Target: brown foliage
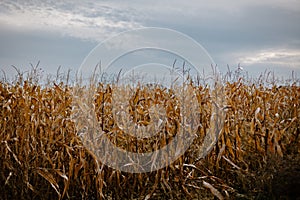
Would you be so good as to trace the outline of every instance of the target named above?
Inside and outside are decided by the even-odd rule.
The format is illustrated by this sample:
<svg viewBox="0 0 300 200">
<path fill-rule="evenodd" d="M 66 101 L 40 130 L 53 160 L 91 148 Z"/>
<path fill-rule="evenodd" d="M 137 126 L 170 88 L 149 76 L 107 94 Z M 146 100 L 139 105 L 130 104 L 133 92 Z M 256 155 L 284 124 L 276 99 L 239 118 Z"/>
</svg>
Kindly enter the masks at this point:
<svg viewBox="0 0 300 200">
<path fill-rule="evenodd" d="M 167 198 L 178 199 L 220 198 L 253 198 L 259 194 L 272 195 L 274 191 L 282 186 L 277 180 L 285 179 L 277 172 L 273 182 L 273 171 L 268 168 L 269 163 L 275 163 L 270 158 L 279 160 L 293 154 L 299 159 L 300 107 L 300 88 L 296 85 L 267 88 L 262 86 L 246 85 L 239 81 L 232 83 L 227 83 L 224 88 L 226 101 L 226 116 L 224 126 L 217 143 L 211 152 L 203 159 L 198 159 L 198 148 L 201 144 L 209 126 L 211 100 L 208 88 L 192 85 L 199 105 L 200 123 L 196 132 L 197 137 L 186 153 L 175 162 L 161 170 L 142 174 L 130 174 L 109 168 L 101 163 L 92 152 L 83 145 L 77 128 L 72 120 L 72 108 L 73 96 L 71 87 L 61 84 L 44 87 L 26 81 L 21 84 L 14 84 L 0 83 L 0 184 L 0 193 L 3 199 L 97 199 L 111 198 L 116 199 L 163 199 Z M 135 152 L 145 152 L 160 148 L 168 142 L 176 133 L 180 124 L 179 120 L 180 110 L 178 106 L 178 100 L 173 96 L 172 91 L 161 88 L 140 87 L 135 89 L 129 103 L 128 113 L 130 117 L 135 123 L 146 126 L 150 119 L 150 105 L 162 105 L 166 110 L 166 114 L 169 121 L 161 129 L 165 137 L 156 136 L 146 140 L 137 141 L 133 138 L 123 138 L 122 130 L 117 127 L 112 113 L 113 105 L 111 100 L 114 90 L 113 86 L 99 84 L 94 93 L 95 114 L 103 132 L 109 135 L 110 139 L 123 148 Z M 294 173 L 299 177 L 298 167 Z M 88 89 L 80 88 L 83 93 Z"/>
</svg>

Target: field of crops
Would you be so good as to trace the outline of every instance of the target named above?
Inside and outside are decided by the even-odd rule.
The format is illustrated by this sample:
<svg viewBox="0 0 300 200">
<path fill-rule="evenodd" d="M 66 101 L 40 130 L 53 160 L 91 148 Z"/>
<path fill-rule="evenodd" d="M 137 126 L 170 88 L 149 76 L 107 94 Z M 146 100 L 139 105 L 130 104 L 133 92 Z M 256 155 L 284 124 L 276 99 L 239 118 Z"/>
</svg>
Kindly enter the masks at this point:
<svg viewBox="0 0 300 200">
<path fill-rule="evenodd" d="M 187 151 L 171 165 L 156 171 L 145 173 L 126 173 L 108 167 L 99 161 L 93 151 L 84 145 L 78 129 L 73 119 L 74 113 L 75 90 L 83 95 L 90 89 L 61 83 L 52 83 L 46 86 L 28 80 L 11 83 L 0 81 L 0 191 L 1 199 L 215 199 L 272 199 L 276 198 L 293 199 L 300 196 L 300 87 L 295 84 L 267 87 L 262 85 L 246 83 L 241 79 L 233 82 L 224 82 L 224 89 L 226 110 L 224 126 L 220 131 L 218 142 L 206 157 L 199 159 L 199 148 L 208 130 L 212 104 L 212 100 L 209 88 L 190 82 L 189 89 L 193 91 L 198 106 L 199 122 L 195 131 L 197 137 Z M 135 152 L 145 152 L 160 148 L 169 142 L 177 132 L 180 126 L 178 102 L 170 90 L 159 87 L 142 86 L 126 92 L 132 96 L 129 103 L 129 119 L 146 126 L 149 121 L 150 101 L 165 108 L 168 122 L 161 130 L 165 134 L 161 137 L 154 137 L 149 140 L 138 141 L 133 138 L 125 138 L 115 122 L 117 118 L 113 114 L 112 96 L 117 89 L 114 85 L 99 84 L 92 91 L 94 98 L 92 104 L 102 132 L 119 147 Z"/>
</svg>

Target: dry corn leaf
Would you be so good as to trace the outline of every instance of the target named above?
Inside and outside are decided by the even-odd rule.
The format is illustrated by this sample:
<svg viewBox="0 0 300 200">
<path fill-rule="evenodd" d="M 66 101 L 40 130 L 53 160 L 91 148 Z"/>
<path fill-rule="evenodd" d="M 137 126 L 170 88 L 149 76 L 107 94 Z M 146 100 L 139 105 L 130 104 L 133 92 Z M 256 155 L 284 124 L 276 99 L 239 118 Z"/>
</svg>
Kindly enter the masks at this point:
<svg viewBox="0 0 300 200">
<path fill-rule="evenodd" d="M 220 192 L 209 183 L 205 181 L 203 181 L 203 186 L 208 189 L 209 189 L 212 194 L 220 200 L 224 200 L 224 198 Z"/>
<path fill-rule="evenodd" d="M 52 174 L 46 169 L 36 169 L 36 172 L 41 176 L 47 181 L 49 182 L 51 186 L 55 191 L 58 195 L 59 199 L 61 198 L 61 194 L 59 190 L 59 186 Z"/>
</svg>

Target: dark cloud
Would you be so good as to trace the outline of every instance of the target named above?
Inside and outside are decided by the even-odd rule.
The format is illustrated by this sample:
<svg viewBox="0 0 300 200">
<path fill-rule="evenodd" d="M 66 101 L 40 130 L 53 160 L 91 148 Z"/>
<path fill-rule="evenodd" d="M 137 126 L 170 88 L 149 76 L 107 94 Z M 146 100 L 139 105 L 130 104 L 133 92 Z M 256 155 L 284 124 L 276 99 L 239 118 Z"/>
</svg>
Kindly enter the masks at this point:
<svg viewBox="0 0 300 200">
<path fill-rule="evenodd" d="M 40 1 L 4 0 L 0 2 L 0 23 L 8 25 L 6 26 L 1 25 L 0 38 L 1 45 L 0 50 L 1 66 L 6 66 L 17 63 L 25 65 L 34 60 L 40 60 L 50 68 L 62 65 L 68 67 L 78 65 L 89 51 L 100 41 L 118 32 L 146 26 L 154 26 L 170 28 L 187 34 L 204 46 L 219 66 L 225 68 L 227 64 L 235 65 L 246 60 L 254 60 L 263 53 L 269 54 L 275 52 L 276 57 L 271 57 L 262 63 L 241 63 L 249 70 L 255 72 L 264 64 L 268 67 L 284 70 L 294 69 L 300 73 L 300 66 L 298 56 L 290 56 L 300 52 L 300 28 L 299 24 L 300 18 L 300 3 L 293 0 L 284 1 L 280 0 L 272 1 L 227 1 L 205 2 L 192 0 L 187 3 L 178 0 L 170 1 L 163 0 L 154 2 L 134 0 L 129 2 L 120 0 L 110 1 L 65 1 L 61 2 L 53 0 Z M 286 56 L 280 55 L 282 51 L 287 52 Z M 287 65 L 279 65 L 280 62 Z"/>
<path fill-rule="evenodd" d="M 11 65 L 14 65 L 23 71 L 27 70 L 30 66 L 30 63 L 35 64 L 39 61 L 41 61 L 41 67 L 48 73 L 54 74 L 59 66 L 66 70 L 71 69 L 76 70 L 78 68 L 85 57 L 89 52 L 97 43 L 87 41 L 79 40 L 75 38 L 65 37 L 61 35 L 42 32 L 34 32 L 14 31 L 8 28 L 9 29 L 3 29 L 0 33 L 0 41 L 1 45 L 0 52 L 0 68 L 5 69 L 9 72 L 13 72 Z"/>
<path fill-rule="evenodd" d="M 166 26 L 180 31 L 189 35 L 203 45 L 208 51 L 219 66 L 226 69 L 226 65 L 237 66 L 241 62 L 243 57 L 256 56 L 254 52 L 258 53 L 262 51 L 269 51 L 285 49 L 287 51 L 300 51 L 300 28 L 297 24 L 300 20 L 299 12 L 284 8 L 260 6 L 249 6 L 236 14 L 231 14 L 226 12 L 217 14 L 221 17 L 204 20 L 200 13 L 198 17 L 183 17 L 179 20 L 174 21 L 170 19 L 161 24 L 161 26 Z M 281 57 L 282 63 L 286 62 L 286 65 L 282 65 L 281 67 L 290 70 L 287 66 L 294 66 L 293 69 L 300 72 L 300 67 L 296 56 L 292 57 Z M 280 67 L 277 62 L 277 57 L 266 62 L 264 68 L 262 64 L 257 63 L 262 71 L 267 68 L 269 69 L 276 68 L 280 73 L 285 69 L 279 70 Z M 241 63 L 251 72 L 255 72 L 257 68 L 254 69 L 255 63 Z M 150 25 L 160 24 L 159 19 L 150 21 Z M 276 61 L 276 67 L 274 64 Z"/>
</svg>

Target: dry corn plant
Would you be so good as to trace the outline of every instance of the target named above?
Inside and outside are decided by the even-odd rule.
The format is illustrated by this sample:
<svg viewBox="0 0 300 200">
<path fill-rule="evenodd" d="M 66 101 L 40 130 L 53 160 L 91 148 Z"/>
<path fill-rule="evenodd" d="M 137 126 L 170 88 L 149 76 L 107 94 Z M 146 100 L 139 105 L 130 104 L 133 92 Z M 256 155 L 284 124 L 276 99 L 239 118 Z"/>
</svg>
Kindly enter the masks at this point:
<svg viewBox="0 0 300 200">
<path fill-rule="evenodd" d="M 81 144 L 81 142 L 75 133 L 75 127 L 70 117 L 72 110 L 71 104 L 72 100 L 72 95 L 68 86 L 54 84 L 52 87 L 43 87 L 25 81 L 22 87 L 18 84 L 12 85 L 1 83 L 1 174 L 1 180 L 5 180 L 1 190 L 1 194 L 4 199 L 15 199 L 20 198 L 24 199 L 71 198 L 75 195 L 79 198 L 86 198 L 90 195 L 97 197 L 97 189 L 93 183 L 96 182 L 96 177 L 86 175 L 91 174 L 99 175 L 94 171 L 98 163 Z M 86 186 L 90 183 L 89 187 Z"/>
<path fill-rule="evenodd" d="M 132 87 L 128 85 L 105 85 L 100 83 L 95 87 L 96 83 L 91 83 L 89 89 L 81 88 L 76 88 L 74 94 L 74 113 L 75 123 L 81 137 L 86 146 L 98 157 L 101 162 L 113 168 L 112 176 L 109 181 L 116 180 L 115 184 L 109 184 L 113 188 L 118 190 L 117 195 L 124 197 L 127 191 L 123 191 L 120 187 L 122 184 L 127 190 L 134 191 L 138 190 L 138 196 L 148 198 L 158 193 L 156 190 L 164 189 L 162 194 L 175 198 L 181 198 L 184 196 L 193 196 L 186 187 L 178 180 L 184 180 L 191 167 L 197 168 L 192 163 L 206 154 L 212 147 L 217 139 L 213 131 L 209 137 L 206 131 L 210 128 L 209 119 L 205 126 L 202 126 L 200 120 L 203 112 L 199 105 L 210 103 L 212 95 L 208 95 L 205 102 L 200 102 L 201 97 L 197 87 L 193 86 L 192 82 L 186 81 L 186 88 L 174 87 L 168 89 L 159 85 L 137 85 L 137 87 Z M 179 154 L 181 149 L 187 150 L 188 146 L 184 147 L 191 134 L 195 138 L 202 138 L 197 139 L 198 143 L 193 143 L 194 150 L 182 156 Z M 136 168 L 147 173 L 136 175 L 127 174 L 121 171 L 129 171 L 125 168 Z M 175 190 L 169 184 L 171 177 L 176 177 L 174 183 L 178 188 L 184 192 L 183 196 Z M 136 160 L 130 159 L 130 153 L 137 153 L 143 156 L 141 157 L 136 156 Z M 178 155 L 177 161 L 173 163 L 170 159 L 172 154 Z M 124 157 L 118 155 L 122 153 L 114 147 L 127 151 Z M 172 138 L 178 136 L 178 143 L 172 143 Z M 215 123 L 216 128 L 212 129 L 214 131 L 222 126 L 220 123 Z M 193 189 L 198 188 L 190 183 L 189 187 Z M 114 148 L 107 146 L 107 143 L 112 143 Z M 168 177 L 157 178 L 167 173 Z M 150 152 L 155 152 L 146 157 L 145 154 Z M 163 152 L 156 153 L 163 148 L 166 148 Z M 155 126 L 147 126 L 154 122 Z M 209 94 L 209 88 L 204 90 Z M 212 120 L 218 119 L 217 115 Z M 220 87 L 218 93 L 222 92 Z M 205 109 L 209 110 L 212 108 L 208 107 Z M 137 184 L 136 177 L 139 176 Z M 214 101 L 215 104 L 221 103 Z M 206 145 L 207 149 L 202 148 Z M 117 169 L 113 166 L 118 165 Z M 149 185 L 144 188 L 143 185 Z M 207 115 L 208 118 L 211 111 Z M 128 184 L 132 182 L 136 184 Z"/>
<path fill-rule="evenodd" d="M 278 162 L 291 156 L 299 158 L 300 108 L 300 89 L 298 85 L 265 87 L 262 85 L 246 84 L 241 80 L 224 83 L 224 87 L 217 87 L 213 92 L 206 85 L 195 85 L 192 81 L 186 82 L 186 88 L 181 96 L 179 91 L 171 90 L 158 86 L 121 87 L 111 84 L 96 83 L 88 86 L 78 85 L 73 86 L 57 83 L 45 86 L 21 79 L 17 83 L 0 82 L 0 170 L 0 193 L 2 199 L 167 199 L 199 199 L 203 198 L 234 199 L 242 198 L 251 199 L 263 194 L 268 198 L 285 185 L 277 184 L 274 173 L 264 170 L 277 165 L 269 166 L 273 157 Z M 116 155 L 115 151 L 100 152 L 104 136 L 114 145 L 128 152 L 148 153 L 167 146 L 183 127 L 195 135 L 193 142 L 186 151 L 173 162 L 158 170 L 145 173 L 129 173 L 108 166 L 98 157 L 103 154 L 113 160 Z M 219 131 L 217 144 L 213 142 L 215 138 L 205 139 L 211 128 Z M 129 162 L 125 159 L 117 161 L 124 167 L 142 167 L 136 162 Z M 211 117 L 212 112 L 225 117 L 224 124 L 210 122 L 218 118 Z M 213 96 L 221 92 L 225 94 L 222 105 Z M 206 155 L 200 145 L 206 144 L 212 151 Z M 168 161 L 167 153 L 159 157 L 151 157 L 152 161 L 156 159 Z M 189 104 L 178 104 L 184 97 L 187 102 L 194 102 Z M 176 152 L 177 146 L 170 146 L 170 152 Z M 216 103 L 220 107 L 218 112 L 212 109 Z M 140 136 L 143 132 L 152 133 L 153 130 L 156 134 Z M 158 123 L 156 127 L 146 126 L 152 122 Z M 193 118 L 182 120 L 183 115 L 189 115 Z M 80 101 L 84 96 L 87 101 Z M 190 130 L 191 123 L 195 128 Z M 293 176 L 297 177 L 295 169 Z M 282 189 L 288 192 L 288 187 Z"/>
</svg>

